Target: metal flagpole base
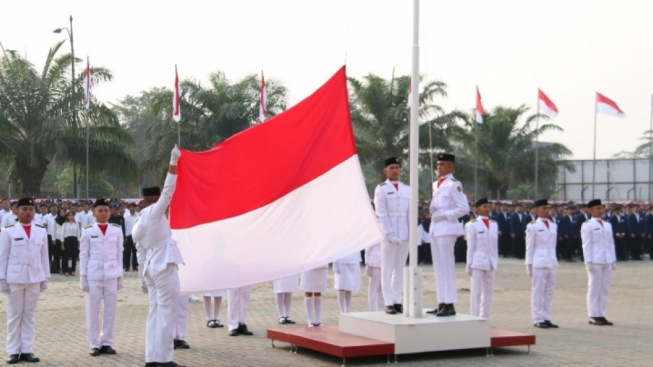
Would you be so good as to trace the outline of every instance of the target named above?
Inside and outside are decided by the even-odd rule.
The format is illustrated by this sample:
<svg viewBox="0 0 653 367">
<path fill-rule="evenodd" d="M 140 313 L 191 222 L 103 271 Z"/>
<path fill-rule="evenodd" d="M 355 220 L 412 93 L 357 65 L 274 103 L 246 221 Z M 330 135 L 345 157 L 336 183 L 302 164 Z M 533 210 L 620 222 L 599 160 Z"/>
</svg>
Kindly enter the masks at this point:
<svg viewBox="0 0 653 367">
<path fill-rule="evenodd" d="M 422 294 L 422 285 L 423 273 L 421 267 L 404 267 L 404 274 L 403 296 L 404 302 L 404 316 L 409 317 L 414 317 L 419 318 L 424 317 L 423 313 Z"/>
</svg>

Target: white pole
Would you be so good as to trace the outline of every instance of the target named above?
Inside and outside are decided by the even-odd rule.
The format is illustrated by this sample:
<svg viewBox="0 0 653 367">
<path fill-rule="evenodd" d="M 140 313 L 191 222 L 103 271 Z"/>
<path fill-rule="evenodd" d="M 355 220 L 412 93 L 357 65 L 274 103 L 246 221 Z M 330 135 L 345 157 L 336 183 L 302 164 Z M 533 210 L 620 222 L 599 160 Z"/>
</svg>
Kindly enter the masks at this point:
<svg viewBox="0 0 653 367">
<path fill-rule="evenodd" d="M 592 190 L 592 201 L 595 197 L 596 199 L 595 192 L 595 184 L 596 162 L 596 151 L 597 129 L 597 108 L 598 96 L 598 92 L 595 92 L 595 102 L 594 125 L 594 134 L 593 153 L 593 157 Z"/>
<path fill-rule="evenodd" d="M 653 96 L 652 94 L 651 99 L 650 125 L 649 128 L 648 140 L 649 146 L 649 191 L 648 200 L 650 205 L 652 199 L 653 177 L 653 171 L 652 173 L 653 167 Z"/>
<path fill-rule="evenodd" d="M 537 200 L 539 199 L 538 186 L 539 155 L 538 136 L 536 132 L 535 140 L 535 163 L 534 172 L 535 170 L 534 177 L 534 189 L 535 195 L 534 199 Z M 539 88 L 538 93 L 536 105 L 536 131 L 539 129 L 539 113 L 540 115 L 539 106 Z"/>
<path fill-rule="evenodd" d="M 88 114 L 90 112 L 87 110 L 85 114 L 84 114 L 86 122 L 86 201 L 90 200 L 89 199 L 89 142 L 90 130 Z"/>
<path fill-rule="evenodd" d="M 478 186 L 477 174 L 478 162 L 478 131 L 477 131 L 479 123 L 478 121 L 475 121 L 474 126 L 475 143 L 474 148 L 474 158 L 475 156 L 474 163 L 474 201 L 478 200 L 477 190 Z"/>
</svg>

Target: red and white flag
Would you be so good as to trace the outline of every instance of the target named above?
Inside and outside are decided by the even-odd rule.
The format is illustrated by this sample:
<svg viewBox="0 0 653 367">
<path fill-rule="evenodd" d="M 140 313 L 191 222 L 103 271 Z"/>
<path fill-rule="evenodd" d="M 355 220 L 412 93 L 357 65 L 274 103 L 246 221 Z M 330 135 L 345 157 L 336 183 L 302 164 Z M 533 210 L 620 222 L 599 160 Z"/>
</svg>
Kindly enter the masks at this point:
<svg viewBox="0 0 653 367">
<path fill-rule="evenodd" d="M 259 113 L 259 118 L 260 122 L 262 122 L 266 120 L 268 115 L 267 106 L 267 95 L 266 86 L 263 74 L 263 72 L 262 71 L 261 76 L 260 96 Z"/>
<path fill-rule="evenodd" d="M 84 88 L 84 106 L 87 111 L 90 107 L 91 95 L 91 88 L 92 82 L 91 78 L 90 61 L 89 57 L 87 55 L 87 67 L 85 71 Z"/>
<path fill-rule="evenodd" d="M 344 66 L 331 79 L 308 98 L 264 124 L 258 124 L 220 143 L 210 150 L 202 152 L 183 151 L 177 167 L 178 177 L 170 208 L 172 234 L 184 256 L 185 266 L 180 267 L 181 290 L 184 294 L 239 287 L 278 279 L 322 266 L 381 241 L 382 237 L 365 185 L 357 153 L 348 100 L 346 71 Z"/>
<path fill-rule="evenodd" d="M 480 124 L 484 123 L 483 122 L 483 118 L 484 110 L 482 104 L 481 96 L 477 85 L 476 90 L 476 121 Z"/>
<path fill-rule="evenodd" d="M 625 118 L 625 114 L 618 106 L 614 101 L 597 92 L 596 95 L 596 111 L 613 116 L 621 118 Z"/>
<path fill-rule="evenodd" d="M 558 115 L 558 111 L 557 108 L 553 102 L 538 88 L 538 99 L 539 109 L 548 115 L 552 118 L 554 118 Z"/>
<path fill-rule="evenodd" d="M 181 94 L 180 85 L 177 71 L 177 67 L 175 64 L 175 78 L 173 96 L 173 120 L 180 123 L 181 115 L 181 108 L 180 104 Z"/>
</svg>

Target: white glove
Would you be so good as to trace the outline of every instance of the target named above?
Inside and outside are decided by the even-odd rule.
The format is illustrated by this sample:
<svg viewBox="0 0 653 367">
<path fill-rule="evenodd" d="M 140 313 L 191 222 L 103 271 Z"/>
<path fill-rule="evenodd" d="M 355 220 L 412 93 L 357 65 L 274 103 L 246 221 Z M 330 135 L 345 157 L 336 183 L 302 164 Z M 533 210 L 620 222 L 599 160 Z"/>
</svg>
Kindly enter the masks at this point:
<svg viewBox="0 0 653 367">
<path fill-rule="evenodd" d="M 149 293 L 148 292 L 147 284 L 144 281 L 141 285 L 141 291 L 145 294 Z"/>
<path fill-rule="evenodd" d="M 123 277 L 118 277 L 117 280 L 117 290 L 121 290 L 123 287 Z"/>
<path fill-rule="evenodd" d="M 80 288 L 82 291 L 88 293 L 89 291 L 89 286 L 87 278 L 87 276 L 82 275 L 80 278 L 81 281 Z"/>
<path fill-rule="evenodd" d="M 586 262 L 585 265 L 586 270 L 588 271 L 592 271 L 593 269 L 593 263 L 590 262 Z"/>
<path fill-rule="evenodd" d="M 368 265 L 366 265 L 365 268 L 365 274 L 370 277 L 372 276 L 372 270 L 370 266 Z"/>
<path fill-rule="evenodd" d="M 176 166 L 181 155 L 181 153 L 176 144 L 175 145 L 171 152 L 170 165 L 175 166 Z"/>
<path fill-rule="evenodd" d="M 528 264 L 530 265 L 527 265 L 527 273 L 529 277 L 532 277 L 533 273 L 532 265 Z"/>
<path fill-rule="evenodd" d="M 385 236 L 387 241 L 392 242 L 398 242 L 398 240 L 395 236 L 394 234 L 390 233 Z"/>
<path fill-rule="evenodd" d="M 472 270 L 471 266 L 467 265 L 469 266 L 466 266 L 466 273 L 470 276 L 472 276 Z"/>
<path fill-rule="evenodd" d="M 47 280 L 40 282 L 40 290 L 41 292 L 45 291 L 48 287 L 48 282 Z"/>
<path fill-rule="evenodd" d="M 6 279 L 1 279 L 0 282 L 0 290 L 1 292 L 9 294 L 10 293 L 10 289 L 8 284 L 6 281 Z"/>
<path fill-rule="evenodd" d="M 333 265 L 333 269 L 334 273 L 339 274 L 340 274 L 340 268 L 338 263 L 334 262 Z"/>
<path fill-rule="evenodd" d="M 613 271 L 616 270 L 616 262 L 612 262 L 614 263 L 611 263 L 611 268 Z"/>
</svg>

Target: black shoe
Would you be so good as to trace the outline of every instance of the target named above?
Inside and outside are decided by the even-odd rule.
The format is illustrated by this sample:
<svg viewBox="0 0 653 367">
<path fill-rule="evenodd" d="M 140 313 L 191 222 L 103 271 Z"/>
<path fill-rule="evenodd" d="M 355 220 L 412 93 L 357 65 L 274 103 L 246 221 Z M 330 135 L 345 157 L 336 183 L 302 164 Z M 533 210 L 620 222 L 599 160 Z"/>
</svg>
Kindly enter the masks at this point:
<svg viewBox="0 0 653 367">
<path fill-rule="evenodd" d="M 287 322 L 285 317 L 280 317 L 278 322 L 280 323 L 278 324 L 286 324 Z"/>
<path fill-rule="evenodd" d="M 157 367 L 157 363 L 155 362 L 146 362 L 145 365 L 145 367 Z"/>
<path fill-rule="evenodd" d="M 189 344 L 185 341 L 183 340 L 179 340 L 175 339 L 174 342 L 174 348 L 177 349 L 177 348 L 184 349 L 190 349 L 190 348 Z"/>
<path fill-rule="evenodd" d="M 15 364 L 19 362 L 19 354 L 12 354 L 7 358 L 6 363 L 11 364 Z"/>
<path fill-rule="evenodd" d="M 101 353 L 105 354 L 109 354 L 112 355 L 116 354 L 116 350 L 111 347 L 112 346 L 107 346 L 105 345 L 100 348 Z"/>
<path fill-rule="evenodd" d="M 456 315 L 455 309 L 453 304 L 445 304 L 444 308 L 438 312 L 436 316 L 441 317 L 453 316 Z"/>
<path fill-rule="evenodd" d="M 239 334 L 238 329 L 234 329 L 229 331 L 229 336 L 238 336 Z"/>
<path fill-rule="evenodd" d="M 155 366 L 158 367 L 187 367 L 177 364 L 176 362 L 172 361 L 173 362 L 161 363 L 156 363 Z"/>
<path fill-rule="evenodd" d="M 609 326 L 613 326 L 614 324 L 606 319 L 605 317 L 600 317 L 601 321 L 603 321 L 604 325 Z"/>
<path fill-rule="evenodd" d="M 548 329 L 549 327 L 547 323 L 545 322 L 541 322 L 539 323 L 534 323 L 533 326 L 539 328 L 544 329 Z"/>
<path fill-rule="evenodd" d="M 397 314 L 397 312 L 394 306 L 392 305 L 385 307 L 385 312 L 388 314 Z"/>
<path fill-rule="evenodd" d="M 544 323 L 550 328 L 559 328 L 559 326 L 555 324 L 554 324 L 549 320 L 545 320 Z"/>
<path fill-rule="evenodd" d="M 399 313 L 403 313 L 403 308 L 402 304 L 394 304 L 394 307 L 398 314 Z"/>
<path fill-rule="evenodd" d="M 285 317 L 285 323 L 288 324 L 295 324 L 296 322 L 289 317 Z"/>
<path fill-rule="evenodd" d="M 123 270 L 126 272 L 130 271 L 129 270 L 129 268 L 124 268 Z"/>
<path fill-rule="evenodd" d="M 134 267 L 133 270 L 134 271 L 138 271 L 138 267 Z"/>
<path fill-rule="evenodd" d="M 436 315 L 438 312 L 442 310 L 445 306 L 445 304 L 444 303 L 440 303 L 439 305 L 438 303 L 438 307 L 430 311 L 427 311 L 427 313 Z"/>
<path fill-rule="evenodd" d="M 604 321 L 599 317 L 590 317 L 588 323 L 592 325 L 595 325 L 602 326 L 606 325 Z"/>
<path fill-rule="evenodd" d="M 40 359 L 37 357 L 32 353 L 24 353 L 26 354 L 21 354 L 19 359 L 22 361 L 30 362 L 31 363 L 40 362 Z"/>
<path fill-rule="evenodd" d="M 253 335 L 253 332 L 249 331 L 246 324 L 242 323 L 244 324 L 239 324 L 238 331 L 241 334 L 250 336 Z"/>
<path fill-rule="evenodd" d="M 91 352 L 89 354 L 92 356 L 98 356 L 102 353 L 100 348 L 92 348 Z"/>
</svg>

